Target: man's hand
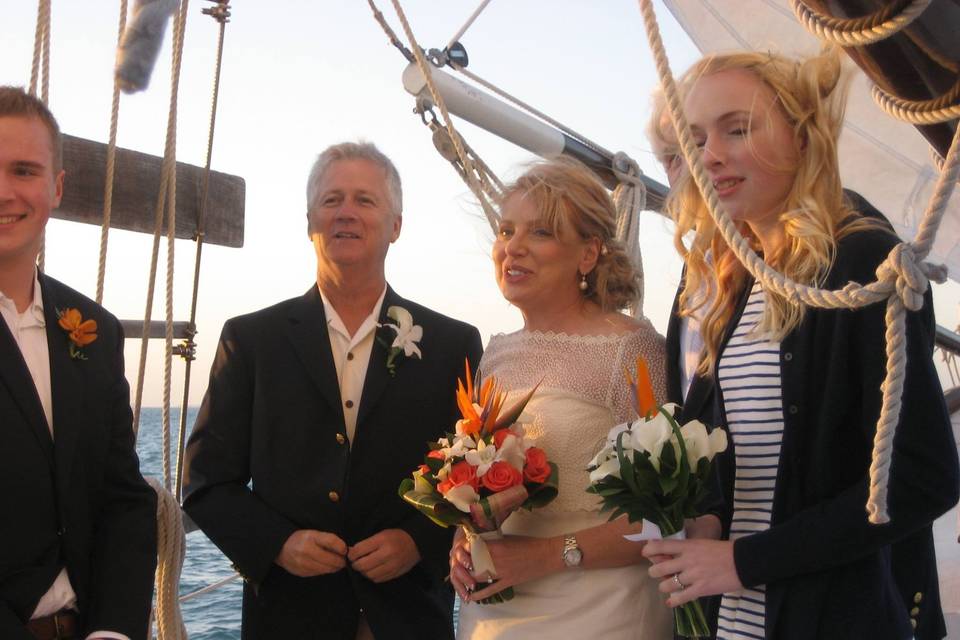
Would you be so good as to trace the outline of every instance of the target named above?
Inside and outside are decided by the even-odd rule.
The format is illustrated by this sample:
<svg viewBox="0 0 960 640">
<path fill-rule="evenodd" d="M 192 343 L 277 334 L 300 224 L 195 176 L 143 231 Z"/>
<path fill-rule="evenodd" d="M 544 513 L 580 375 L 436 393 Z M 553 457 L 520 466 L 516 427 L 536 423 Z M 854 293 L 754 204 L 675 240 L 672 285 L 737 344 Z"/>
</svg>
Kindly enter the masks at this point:
<svg viewBox="0 0 960 640">
<path fill-rule="evenodd" d="M 408 533 L 399 529 L 385 529 L 351 547 L 347 555 L 353 569 L 357 571 L 373 582 L 380 583 L 394 579 L 406 573 L 420 561 L 421 557 L 414 541 Z"/>
<path fill-rule="evenodd" d="M 346 567 L 347 544 L 341 539 L 332 533 L 308 529 L 295 531 L 286 541 L 275 561 L 277 565 L 294 575 L 300 577 L 311 577 L 336 572 Z"/>
</svg>

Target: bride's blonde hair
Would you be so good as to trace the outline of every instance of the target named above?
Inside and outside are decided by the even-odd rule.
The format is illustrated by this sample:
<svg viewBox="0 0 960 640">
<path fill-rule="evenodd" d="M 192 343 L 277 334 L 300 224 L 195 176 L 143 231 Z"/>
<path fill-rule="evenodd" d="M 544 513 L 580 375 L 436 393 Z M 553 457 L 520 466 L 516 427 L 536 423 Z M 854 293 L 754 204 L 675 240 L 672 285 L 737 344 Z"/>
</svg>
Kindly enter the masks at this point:
<svg viewBox="0 0 960 640">
<path fill-rule="evenodd" d="M 533 164 L 502 192 L 500 206 L 512 196 L 519 195 L 531 199 L 540 215 L 541 221 L 559 237 L 574 235 L 583 241 L 597 238 L 602 248 L 595 268 L 585 275 L 587 288 L 583 293 L 585 298 L 596 303 L 605 311 L 621 310 L 629 307 L 639 300 L 642 276 L 637 271 L 620 242 L 616 240 L 616 209 L 609 193 L 592 171 L 576 160 L 562 156 Z"/>
</svg>

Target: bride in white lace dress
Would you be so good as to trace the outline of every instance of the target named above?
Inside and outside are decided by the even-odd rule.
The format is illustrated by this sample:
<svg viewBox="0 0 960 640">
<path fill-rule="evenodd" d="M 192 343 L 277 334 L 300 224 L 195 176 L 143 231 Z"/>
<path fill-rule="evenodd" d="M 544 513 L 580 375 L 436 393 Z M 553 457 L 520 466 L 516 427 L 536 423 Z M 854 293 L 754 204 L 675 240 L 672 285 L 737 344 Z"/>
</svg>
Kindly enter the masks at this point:
<svg viewBox="0 0 960 640">
<path fill-rule="evenodd" d="M 451 554 L 451 580 L 462 601 L 457 637 L 472 640 L 513 640 L 546 638 L 649 639 L 672 638 L 672 615 L 648 573 L 649 563 L 641 556 L 642 544 L 626 541 L 622 535 L 640 530 L 622 519 L 611 522 L 599 510 L 599 499 L 585 491 L 589 482 L 586 466 L 614 424 L 635 417 L 623 373 L 640 354 L 648 361 L 657 397 L 664 397 L 664 342 L 646 319 L 636 320 L 617 311 L 631 305 L 639 297 L 639 278 L 614 237 L 614 208 L 606 191 L 587 169 L 570 161 L 557 160 L 535 165 L 505 191 L 500 226 L 493 252 L 497 281 L 505 298 L 523 312 L 524 330 L 492 337 L 480 365 L 485 375 L 495 375 L 512 394 L 521 394 L 541 383 L 525 412 L 534 420 L 528 431 L 559 467 L 559 496 L 547 506 L 530 512 L 519 510 L 503 524 L 504 539 L 487 543 L 497 571 L 495 583 L 470 573 L 469 546 L 458 532 Z M 511 585 L 517 595 L 510 601 L 488 605 L 476 602 Z"/>
</svg>

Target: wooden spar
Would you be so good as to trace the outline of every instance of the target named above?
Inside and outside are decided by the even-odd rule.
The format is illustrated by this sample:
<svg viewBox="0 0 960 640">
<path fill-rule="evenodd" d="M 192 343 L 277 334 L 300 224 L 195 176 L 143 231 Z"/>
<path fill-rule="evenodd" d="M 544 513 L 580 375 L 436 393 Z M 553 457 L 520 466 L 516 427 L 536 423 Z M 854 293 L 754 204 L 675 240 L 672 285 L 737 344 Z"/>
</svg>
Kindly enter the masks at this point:
<svg viewBox="0 0 960 640">
<path fill-rule="evenodd" d="M 173 339 L 192 339 L 196 333 L 195 328 L 191 327 L 191 323 L 184 321 L 175 321 L 173 324 Z M 142 320 L 120 320 L 126 339 L 139 339 L 141 335 L 143 324 Z M 165 322 L 161 321 L 151 321 L 149 325 L 149 338 L 154 339 L 165 339 Z"/>
<path fill-rule="evenodd" d="M 98 225 L 102 224 L 107 145 L 68 135 L 63 135 L 63 163 L 66 173 L 64 194 L 60 207 L 51 213 L 55 218 Z M 118 147 L 116 158 L 116 173 L 114 185 L 111 227 L 152 234 L 154 230 L 155 206 L 160 179 L 162 158 Z M 204 242 L 235 248 L 244 246 L 245 182 L 241 177 L 211 171 L 204 223 Z M 177 193 L 176 238 L 195 239 L 197 232 L 197 223 L 201 206 L 204 168 L 177 162 Z"/>
</svg>

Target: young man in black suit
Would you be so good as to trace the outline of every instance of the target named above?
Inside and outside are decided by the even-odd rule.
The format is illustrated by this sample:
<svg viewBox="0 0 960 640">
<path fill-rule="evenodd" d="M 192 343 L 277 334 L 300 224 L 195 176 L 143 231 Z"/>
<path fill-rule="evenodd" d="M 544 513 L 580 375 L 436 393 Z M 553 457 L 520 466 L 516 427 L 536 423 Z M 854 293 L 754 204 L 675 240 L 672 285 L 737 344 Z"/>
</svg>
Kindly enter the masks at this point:
<svg viewBox="0 0 960 640">
<path fill-rule="evenodd" d="M 14 87 L 0 87 L 0 314 L 0 506 L 0 636 L 6 640 L 28 640 L 36 638 L 145 639 L 156 563 L 156 494 L 142 479 L 134 446 L 128 386 L 123 373 L 123 335 L 118 321 L 99 305 L 39 271 L 35 263 L 50 210 L 59 206 L 64 184 L 58 124 L 43 104 Z"/>
<path fill-rule="evenodd" d="M 421 463 L 428 443 L 452 429 L 458 416 L 454 391 L 466 357 L 476 367 L 482 348 L 477 329 L 399 297 L 385 282 L 384 264 L 388 248 L 400 235 L 402 206 L 400 178 L 393 164 L 371 144 L 342 143 L 321 153 L 307 182 L 308 232 L 318 258 L 316 281 L 304 295 L 225 323 L 206 395 L 186 451 L 184 509 L 245 575 L 242 638 L 417 639 L 452 639 L 452 592 L 443 582 L 451 540 L 451 532 L 436 526 L 397 496 L 398 484 Z"/>
</svg>

